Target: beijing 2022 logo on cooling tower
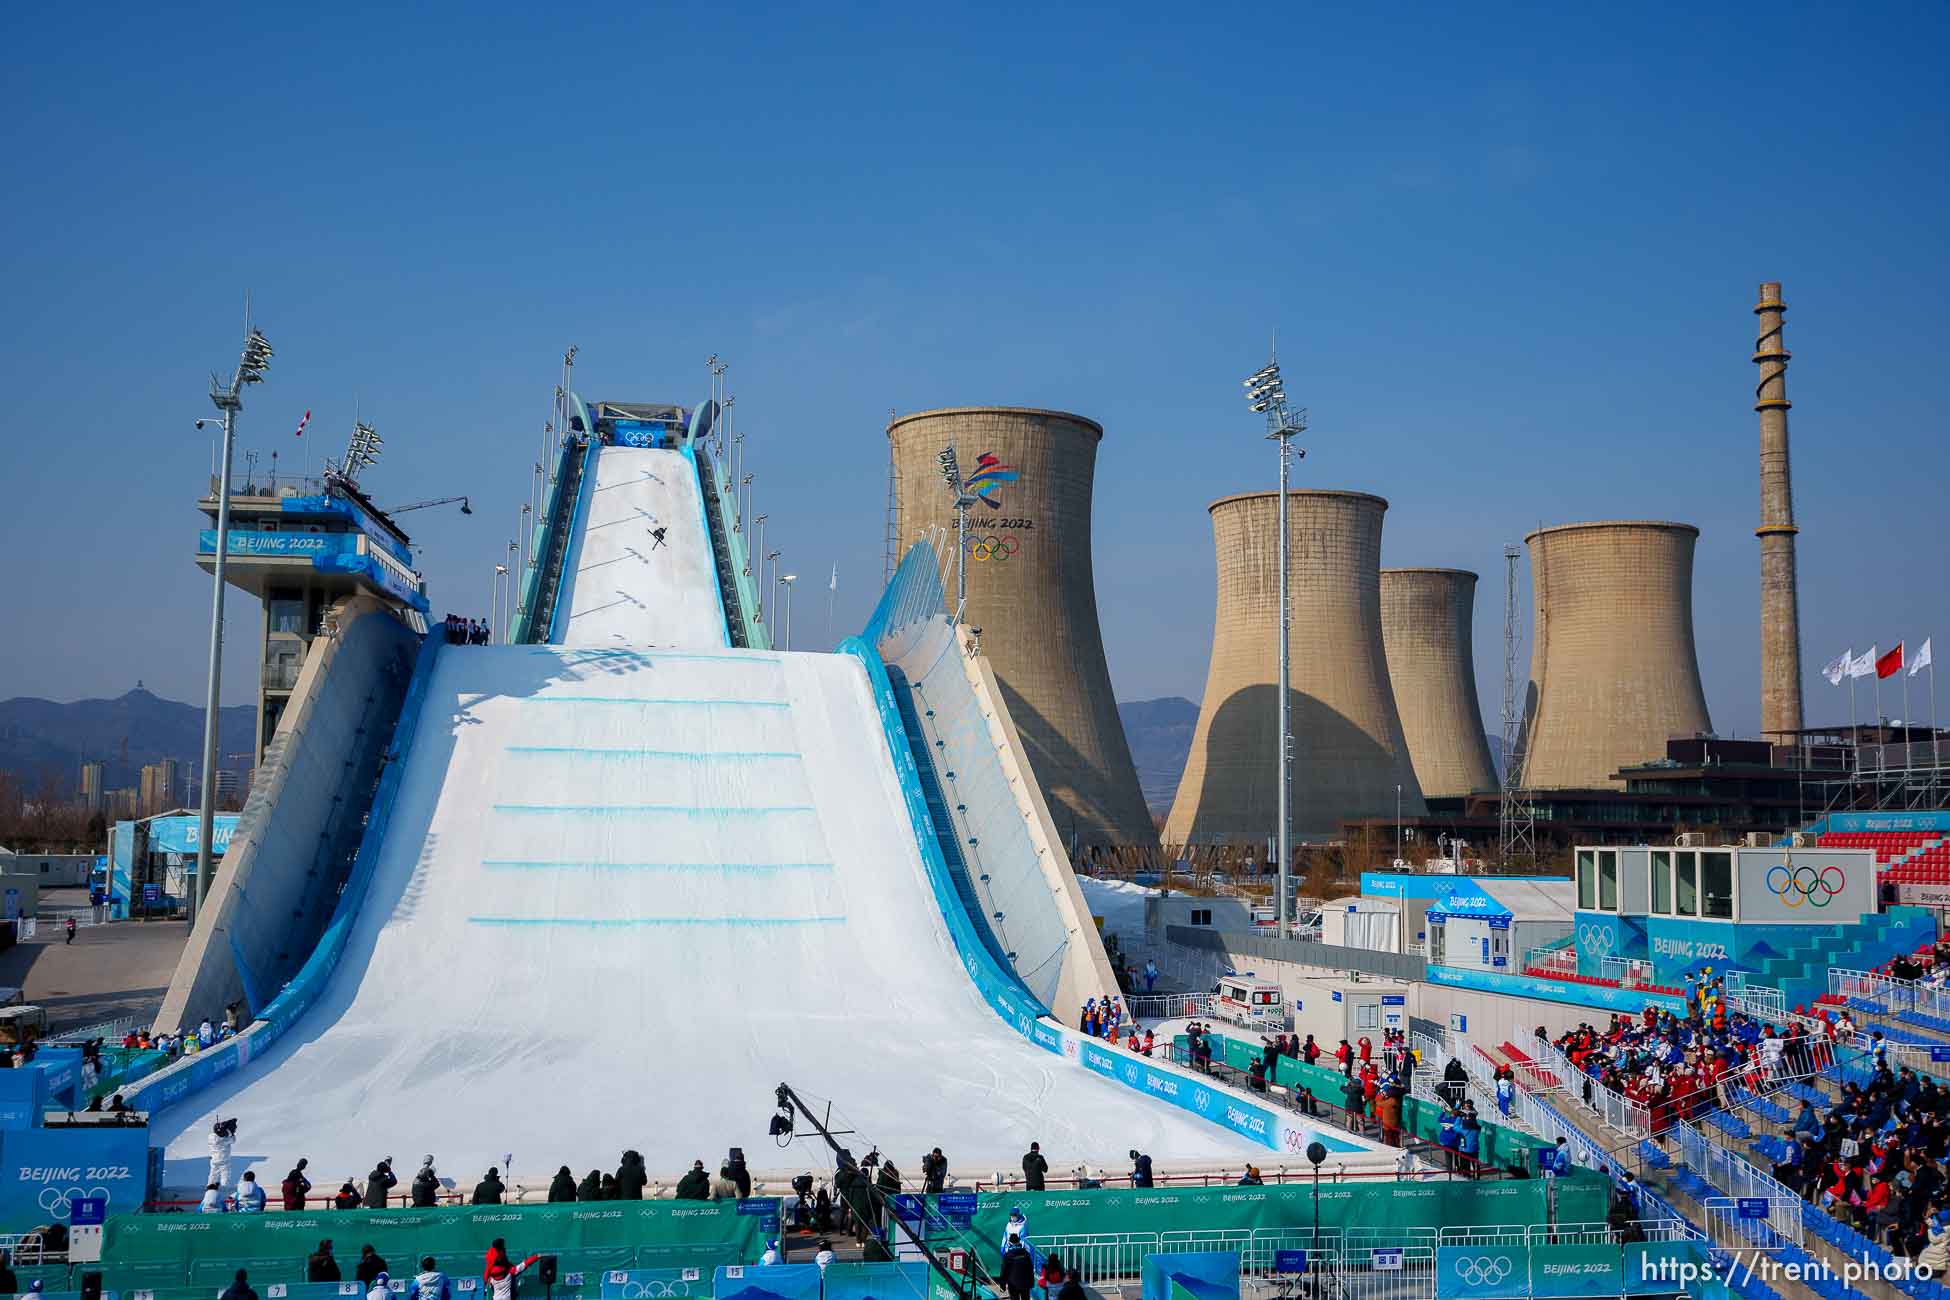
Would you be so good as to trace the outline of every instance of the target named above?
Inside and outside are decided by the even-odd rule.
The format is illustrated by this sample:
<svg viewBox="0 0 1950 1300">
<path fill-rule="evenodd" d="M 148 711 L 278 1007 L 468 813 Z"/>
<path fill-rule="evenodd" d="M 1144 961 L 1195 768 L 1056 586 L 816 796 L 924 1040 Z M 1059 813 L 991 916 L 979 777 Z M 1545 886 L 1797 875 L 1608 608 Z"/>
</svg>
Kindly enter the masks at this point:
<svg viewBox="0 0 1950 1300">
<path fill-rule="evenodd" d="M 964 482 L 964 489 L 975 495 L 992 510 L 1000 511 L 1001 505 L 998 497 L 1001 484 L 1019 481 L 1020 474 L 1015 468 L 1002 462 L 993 452 L 985 452 L 978 455 L 976 472 Z"/>
<path fill-rule="evenodd" d="M 1784 863 L 1770 867 L 1765 877 L 1766 888 L 1781 899 L 1785 907 L 1798 908 L 1805 904 L 1818 908 L 1827 907 L 1846 885 L 1846 875 L 1839 866 L 1829 865 L 1819 869 L 1805 865 L 1793 869 Z"/>
</svg>

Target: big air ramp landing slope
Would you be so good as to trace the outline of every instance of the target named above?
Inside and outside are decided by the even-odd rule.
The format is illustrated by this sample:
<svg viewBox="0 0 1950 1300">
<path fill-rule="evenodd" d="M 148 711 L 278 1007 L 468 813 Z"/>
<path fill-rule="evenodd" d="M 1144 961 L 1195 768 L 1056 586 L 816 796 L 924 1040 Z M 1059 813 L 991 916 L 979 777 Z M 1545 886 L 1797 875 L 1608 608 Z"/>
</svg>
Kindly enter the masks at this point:
<svg viewBox="0 0 1950 1300">
<path fill-rule="evenodd" d="M 709 649 L 727 646 L 728 637 L 694 464 L 680 451 L 606 446 L 598 451 L 593 483 L 586 490 L 565 567 L 565 583 L 553 640 L 569 646 Z"/>
<path fill-rule="evenodd" d="M 962 1170 L 1013 1168 L 1032 1139 L 1056 1160 L 1116 1164 L 1135 1146 L 1161 1159 L 1224 1159 L 1265 1149 L 1094 1076 L 1030 1044 L 994 1015 L 964 973 L 925 875 L 863 669 L 851 657 L 799 654 L 598 651 L 522 646 L 452 649 L 440 656 L 371 890 L 331 986 L 290 1034 L 234 1076 L 157 1118 L 173 1185 L 201 1185 L 207 1131 L 217 1115 L 240 1117 L 239 1152 L 275 1181 L 303 1153 L 321 1170 L 360 1170 L 391 1154 L 408 1170 L 429 1151 L 447 1174 L 469 1180 L 511 1151 L 521 1173 L 609 1166 L 625 1146 L 643 1150 L 653 1171 L 676 1172 L 742 1144 L 756 1168 L 828 1167 L 822 1150 L 773 1151 L 766 1130 L 778 1081 L 834 1101 L 860 1152 L 876 1141 L 905 1166 L 939 1143 Z"/>
</svg>

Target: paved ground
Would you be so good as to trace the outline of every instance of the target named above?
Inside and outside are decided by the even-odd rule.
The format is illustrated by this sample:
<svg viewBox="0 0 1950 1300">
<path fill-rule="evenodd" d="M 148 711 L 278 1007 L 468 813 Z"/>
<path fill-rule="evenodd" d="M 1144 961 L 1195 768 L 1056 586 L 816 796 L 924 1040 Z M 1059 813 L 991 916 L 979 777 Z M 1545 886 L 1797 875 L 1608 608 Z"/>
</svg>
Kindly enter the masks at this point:
<svg viewBox="0 0 1950 1300">
<path fill-rule="evenodd" d="M 74 1028 L 125 1015 L 153 1016 L 159 1008 L 187 938 L 187 923 L 176 921 L 81 925 L 72 945 L 63 942 L 59 918 L 71 911 L 86 919 L 86 889 L 50 889 L 42 892 L 40 937 L 0 953 L 0 986 L 23 986 L 27 1001 L 47 1008 L 50 1029 Z"/>
</svg>

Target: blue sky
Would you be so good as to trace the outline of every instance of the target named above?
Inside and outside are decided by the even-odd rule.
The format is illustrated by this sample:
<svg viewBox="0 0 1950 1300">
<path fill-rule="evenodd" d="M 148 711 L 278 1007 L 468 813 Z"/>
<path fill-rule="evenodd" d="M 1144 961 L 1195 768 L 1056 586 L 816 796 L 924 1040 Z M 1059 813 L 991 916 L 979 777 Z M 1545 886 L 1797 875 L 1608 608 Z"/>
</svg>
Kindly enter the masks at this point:
<svg viewBox="0 0 1950 1300">
<path fill-rule="evenodd" d="M 578 388 L 590 397 L 696 402 L 710 351 L 726 357 L 770 533 L 802 576 L 799 628 L 824 635 L 823 579 L 839 565 L 836 632 L 858 627 L 879 587 L 887 410 L 998 402 L 1074 409 L 1104 423 L 1096 507 L 1099 604 L 1119 696 L 1201 695 L 1213 613 L 1209 500 L 1270 485 L 1274 464 L 1238 389 L 1277 323 L 1290 390 L 1314 417 L 1300 485 L 1371 490 L 1391 499 L 1383 562 L 1479 570 L 1478 675 L 1492 716 L 1500 680 L 1500 548 L 1540 522 L 1667 517 L 1701 526 L 1695 603 L 1703 674 L 1719 730 L 1749 734 L 1757 723 L 1757 503 L 1751 307 L 1759 280 L 1786 283 L 1805 643 L 1812 719 L 1846 718 L 1847 701 L 1813 676 L 1841 648 L 1948 631 L 1943 515 L 1950 474 L 1941 426 L 1948 108 L 1939 63 L 1950 12 L 1939 6 L 1397 8 L 1384 16 L 1327 8 L 581 6 L 13 9 L 0 19 L 0 257 L 9 309 L 0 314 L 0 542 L 14 559 L 0 693 L 75 698 L 148 685 L 176 698 L 201 698 L 208 582 L 191 564 L 196 495 L 208 466 L 206 374 L 234 360 L 245 289 L 279 352 L 270 382 L 249 395 L 241 446 L 312 458 L 342 446 L 357 398 L 388 444 L 368 483 L 382 504 L 467 492 L 477 512 L 409 515 L 438 608 L 484 609 L 492 556 L 511 533 L 564 345 L 579 344 Z M 249 638 L 232 652 L 227 699 L 251 699 Z"/>
</svg>

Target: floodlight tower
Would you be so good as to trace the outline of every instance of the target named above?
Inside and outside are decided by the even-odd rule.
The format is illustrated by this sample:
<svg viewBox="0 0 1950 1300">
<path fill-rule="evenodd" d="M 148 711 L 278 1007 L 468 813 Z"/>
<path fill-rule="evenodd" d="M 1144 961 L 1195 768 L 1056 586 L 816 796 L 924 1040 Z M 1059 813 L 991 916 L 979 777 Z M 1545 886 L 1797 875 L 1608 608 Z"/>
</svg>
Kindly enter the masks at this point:
<svg viewBox="0 0 1950 1300">
<path fill-rule="evenodd" d="M 1267 438 L 1277 443 L 1279 463 L 1278 528 L 1279 609 L 1278 622 L 1278 745 L 1277 851 L 1279 864 L 1278 935 L 1284 939 L 1291 932 L 1292 878 L 1290 823 L 1290 766 L 1292 746 L 1289 689 L 1290 673 L 1288 491 L 1290 461 L 1294 453 L 1292 439 L 1306 430 L 1307 410 L 1289 410 L 1276 354 L 1266 365 L 1243 381 L 1250 410 L 1267 416 Z M 1297 454 L 1304 460 L 1304 447 Z"/>
<path fill-rule="evenodd" d="M 959 470 L 957 454 L 954 444 L 942 448 L 937 455 L 937 463 L 944 481 L 950 492 L 957 519 L 956 578 L 956 604 L 954 620 L 958 625 L 962 622 L 966 603 L 965 562 L 967 551 L 967 532 L 969 511 L 978 499 L 969 492 Z"/>
<path fill-rule="evenodd" d="M 197 873 L 190 918 L 193 924 L 207 893 L 213 862 L 213 831 L 224 610 L 235 417 L 242 410 L 241 388 L 262 382 L 274 351 L 263 334 L 254 327 L 249 327 L 237 367 L 227 383 L 212 375 L 209 398 L 222 413 L 222 448 L 213 572 L 213 608 L 207 684 L 199 816 Z"/>
</svg>

